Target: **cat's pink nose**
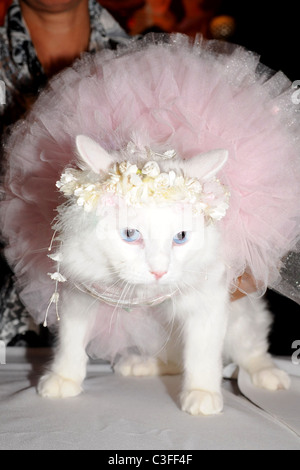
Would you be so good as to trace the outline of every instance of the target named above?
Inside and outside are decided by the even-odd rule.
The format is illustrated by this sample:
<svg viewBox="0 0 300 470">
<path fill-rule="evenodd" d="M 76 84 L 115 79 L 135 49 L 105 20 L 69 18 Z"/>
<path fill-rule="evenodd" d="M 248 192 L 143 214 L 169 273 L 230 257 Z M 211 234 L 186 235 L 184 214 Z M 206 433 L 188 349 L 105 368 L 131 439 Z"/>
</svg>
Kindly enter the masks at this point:
<svg viewBox="0 0 300 470">
<path fill-rule="evenodd" d="M 166 271 L 163 272 L 159 271 L 151 271 L 151 274 L 153 274 L 157 280 L 158 280 L 166 274 Z"/>
</svg>

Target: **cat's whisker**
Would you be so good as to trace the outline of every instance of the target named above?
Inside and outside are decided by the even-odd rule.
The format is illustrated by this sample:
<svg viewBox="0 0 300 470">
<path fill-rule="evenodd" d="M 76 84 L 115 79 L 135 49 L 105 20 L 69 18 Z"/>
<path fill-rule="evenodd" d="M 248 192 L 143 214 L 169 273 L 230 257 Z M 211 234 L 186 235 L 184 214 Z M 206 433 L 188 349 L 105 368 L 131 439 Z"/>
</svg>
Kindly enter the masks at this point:
<svg viewBox="0 0 300 470">
<path fill-rule="evenodd" d="M 200 294 L 202 293 L 201 290 L 196 288 L 193 284 L 189 283 L 185 280 L 183 280 L 184 285 L 194 290 L 198 293 Z"/>
<path fill-rule="evenodd" d="M 183 269 L 182 274 L 183 272 L 183 275 L 191 276 L 196 277 L 199 281 L 203 281 L 207 280 L 207 270 L 203 271 L 196 270 Z"/>
<path fill-rule="evenodd" d="M 206 269 L 205 271 L 199 271 L 199 269 L 187 269 L 186 267 L 181 271 L 184 273 L 202 274 L 206 274 L 207 273 Z"/>
<path fill-rule="evenodd" d="M 117 273 L 110 273 L 112 274 L 107 274 L 101 281 L 102 284 L 110 286 L 114 286 L 119 284 L 121 280 Z"/>
<path fill-rule="evenodd" d="M 177 284 L 176 282 L 175 286 L 178 291 L 180 295 L 184 295 L 184 294 L 181 289 L 178 282 Z M 172 295 L 171 298 L 173 297 Z"/>
<path fill-rule="evenodd" d="M 109 329 L 109 333 L 111 333 L 112 329 L 113 321 L 115 317 L 116 314 L 118 320 L 118 316 L 120 309 L 120 305 L 122 296 L 128 284 L 128 282 L 124 280 L 121 280 L 121 283 L 126 285 L 124 286 L 122 292 L 114 309 L 111 315 Z"/>
<path fill-rule="evenodd" d="M 135 288 L 136 287 L 132 284 L 128 282 L 127 284 L 127 288 L 125 293 L 124 291 L 124 299 L 122 300 L 128 301 L 129 307 L 130 309 L 130 303 L 131 305 L 130 298 L 131 298 L 130 295 L 131 291 L 133 292 Z"/>
<path fill-rule="evenodd" d="M 129 292 L 128 297 L 129 303 L 132 304 L 134 299 L 134 294 L 136 287 L 134 284 L 131 284 L 131 292 Z"/>
<path fill-rule="evenodd" d="M 121 310 L 126 310 L 126 308 L 122 307 L 122 303 L 127 300 L 127 296 L 128 292 L 131 288 L 134 288 L 134 286 L 127 281 L 123 281 L 123 285 L 125 282 L 122 292 L 120 296 L 117 304 L 116 307 L 115 307 L 111 317 L 110 329 L 111 329 L 112 321 L 116 314 L 116 324 L 118 321 L 119 315 L 121 314 Z M 130 304 L 129 302 L 128 308 L 130 308 Z"/>
<path fill-rule="evenodd" d="M 48 251 L 49 253 L 49 251 L 48 247 L 44 247 L 42 248 L 41 248 L 33 250 L 32 251 L 33 254 L 37 254 L 41 253 L 42 254 L 46 254 Z M 51 251 L 55 251 L 55 246 L 53 249 L 53 246 Z"/>
<path fill-rule="evenodd" d="M 172 303 L 172 311 L 170 316 L 170 320 L 168 320 L 167 325 L 168 330 L 167 332 L 167 336 L 165 340 L 162 345 L 158 351 L 156 351 L 155 356 L 157 356 L 157 358 L 164 349 L 169 342 L 173 331 L 175 321 L 176 311 L 174 303 L 174 299 L 172 295 L 171 296 L 172 291 L 170 286 L 169 285 L 170 289 L 169 292 L 170 296 L 170 300 Z"/>
</svg>

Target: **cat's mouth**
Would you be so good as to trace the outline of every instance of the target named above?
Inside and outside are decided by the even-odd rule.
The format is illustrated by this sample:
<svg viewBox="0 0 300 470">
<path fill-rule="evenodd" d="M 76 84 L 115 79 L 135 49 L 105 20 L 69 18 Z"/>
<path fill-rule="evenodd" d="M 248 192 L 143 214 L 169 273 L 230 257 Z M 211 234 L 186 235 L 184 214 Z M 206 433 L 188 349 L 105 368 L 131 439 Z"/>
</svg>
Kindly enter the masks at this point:
<svg viewBox="0 0 300 470">
<path fill-rule="evenodd" d="M 142 306 L 154 306 L 160 304 L 166 300 L 171 298 L 179 292 L 178 288 L 174 286 L 166 286 L 156 289 L 132 289 L 112 284 L 111 286 L 104 283 L 89 283 L 75 283 L 75 287 L 81 291 L 109 305 L 124 308 L 132 308 Z"/>
</svg>

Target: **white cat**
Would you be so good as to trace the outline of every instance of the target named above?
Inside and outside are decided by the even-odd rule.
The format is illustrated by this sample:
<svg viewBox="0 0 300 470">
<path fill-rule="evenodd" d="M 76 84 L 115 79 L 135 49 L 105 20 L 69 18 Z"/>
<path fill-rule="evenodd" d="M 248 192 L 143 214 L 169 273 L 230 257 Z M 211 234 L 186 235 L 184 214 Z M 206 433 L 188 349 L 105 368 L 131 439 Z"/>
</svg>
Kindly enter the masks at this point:
<svg viewBox="0 0 300 470">
<path fill-rule="evenodd" d="M 218 222 L 225 214 L 228 206 L 228 193 L 215 177 L 227 161 L 227 151 L 217 150 L 186 161 L 177 159 L 173 152 L 146 148 L 140 149 L 131 144 L 122 152 L 111 155 L 88 137 L 77 136 L 77 147 L 81 157 L 80 170 L 70 169 L 64 173 L 58 186 L 68 199 L 68 203 L 60 209 L 56 228 L 61 244 L 58 255 L 60 280 L 64 280 L 59 308 L 61 315 L 58 345 L 50 372 L 42 377 L 37 390 L 44 397 L 67 397 L 79 395 L 85 377 L 87 359 L 86 348 L 100 308 L 112 310 L 114 314 L 120 317 L 146 303 L 148 319 L 154 317 L 165 331 L 163 355 L 148 357 L 146 343 L 142 354 L 126 354 L 114 365 L 115 371 L 124 375 L 146 375 L 183 373 L 181 409 L 194 415 L 200 414 L 207 415 L 221 412 L 223 405 L 221 386 L 223 360 L 231 360 L 248 371 L 255 385 L 272 390 L 289 387 L 289 378 L 285 373 L 276 368 L 267 352 L 268 347 L 267 336 L 271 319 L 262 300 L 245 298 L 230 302 Z M 147 342 L 155 345 L 155 327 Z M 117 300 L 110 292 L 116 286 Z M 140 332 L 136 331 L 137 343 L 143 343 L 138 338 Z"/>
</svg>

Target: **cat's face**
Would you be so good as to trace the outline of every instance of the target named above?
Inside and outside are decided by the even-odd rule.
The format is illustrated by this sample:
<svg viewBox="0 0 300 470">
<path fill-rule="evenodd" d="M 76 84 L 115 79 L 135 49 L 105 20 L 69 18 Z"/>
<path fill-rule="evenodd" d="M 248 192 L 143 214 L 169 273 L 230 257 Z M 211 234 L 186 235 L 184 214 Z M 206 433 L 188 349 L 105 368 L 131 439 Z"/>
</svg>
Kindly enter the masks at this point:
<svg viewBox="0 0 300 470">
<path fill-rule="evenodd" d="M 63 174 L 58 186 L 65 195 L 75 197 L 77 204 L 70 205 L 68 210 L 62 214 L 61 221 L 64 254 L 63 258 L 64 266 L 67 270 L 67 278 L 72 277 L 80 282 L 119 284 L 126 286 L 147 286 L 149 290 L 173 286 L 177 288 L 185 283 L 191 285 L 195 279 L 204 278 L 206 266 L 215 255 L 218 237 L 218 231 L 214 222 L 224 216 L 228 203 L 224 200 L 224 191 L 214 180 L 215 175 L 227 160 L 227 153 L 223 151 L 213 151 L 188 161 L 177 159 L 165 161 L 162 154 L 157 153 L 148 160 L 148 152 L 134 155 L 130 152 L 112 168 L 113 157 L 92 140 L 81 135 L 77 142 L 78 150 L 81 157 L 83 170 L 69 170 Z"/>
<path fill-rule="evenodd" d="M 192 216 L 189 206 L 173 204 L 162 207 L 154 205 L 141 208 L 131 208 L 127 211 L 116 206 L 110 208 L 110 213 L 97 225 L 96 232 L 99 249 L 104 251 L 109 271 L 114 270 L 120 278 L 132 284 L 160 286 L 178 283 L 184 279 L 188 280 L 195 275 L 203 263 L 199 262 L 199 257 L 205 258 L 203 251 L 204 247 L 205 227 L 203 217 Z"/>
</svg>

